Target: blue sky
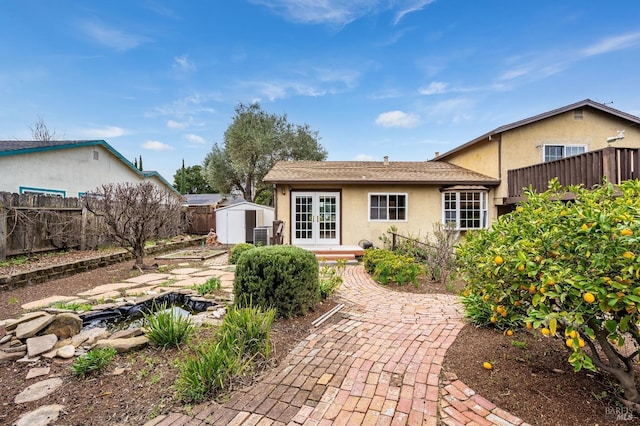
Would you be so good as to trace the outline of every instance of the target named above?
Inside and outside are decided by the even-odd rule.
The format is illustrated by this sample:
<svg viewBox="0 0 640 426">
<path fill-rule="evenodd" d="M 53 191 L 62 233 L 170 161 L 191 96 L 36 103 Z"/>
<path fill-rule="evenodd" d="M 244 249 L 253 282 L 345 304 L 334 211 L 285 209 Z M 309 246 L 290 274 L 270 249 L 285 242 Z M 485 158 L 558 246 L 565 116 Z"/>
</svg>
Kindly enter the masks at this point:
<svg viewBox="0 0 640 426">
<path fill-rule="evenodd" d="M 3 0 L 0 9 L 0 139 L 31 139 L 31 128 L 40 117 L 59 139 L 104 139 L 128 159 L 143 156 L 145 170 L 158 170 L 170 183 L 183 158 L 187 166 L 201 164 L 215 142 L 221 143 L 238 104 L 258 101 L 266 112 L 286 115 L 292 124 L 307 124 L 318 133 L 332 160 L 381 160 L 385 154 L 393 160 L 427 160 L 499 126 L 588 98 L 640 116 L 640 4 L 635 0 L 604 1 L 458 0 L 303 0 L 135 1 Z"/>
</svg>

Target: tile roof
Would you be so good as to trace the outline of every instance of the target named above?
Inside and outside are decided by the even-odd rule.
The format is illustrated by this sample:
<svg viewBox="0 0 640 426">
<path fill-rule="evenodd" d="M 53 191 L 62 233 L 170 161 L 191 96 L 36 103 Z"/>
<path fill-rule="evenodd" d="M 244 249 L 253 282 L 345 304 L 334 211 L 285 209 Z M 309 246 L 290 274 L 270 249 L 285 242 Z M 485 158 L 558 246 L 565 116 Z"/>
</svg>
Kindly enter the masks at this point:
<svg viewBox="0 0 640 426">
<path fill-rule="evenodd" d="M 398 183 L 409 184 L 455 184 L 464 183 L 469 184 L 498 185 L 500 180 L 457 166 L 444 162 L 390 162 L 386 164 L 382 162 L 336 161 L 281 161 L 276 163 L 263 180 L 272 183 L 330 183 L 363 184 Z"/>
</svg>

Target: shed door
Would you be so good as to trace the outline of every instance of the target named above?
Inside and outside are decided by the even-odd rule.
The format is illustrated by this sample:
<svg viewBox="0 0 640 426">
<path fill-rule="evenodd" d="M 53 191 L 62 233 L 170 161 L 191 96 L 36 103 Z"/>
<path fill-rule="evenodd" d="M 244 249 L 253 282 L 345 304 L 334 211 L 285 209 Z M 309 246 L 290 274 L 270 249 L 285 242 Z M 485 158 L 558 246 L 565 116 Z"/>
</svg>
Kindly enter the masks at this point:
<svg viewBox="0 0 640 426">
<path fill-rule="evenodd" d="M 293 196 L 292 210 L 293 226 L 292 244 L 297 245 L 336 245 L 340 244 L 340 193 L 336 192 L 309 192 L 299 193 L 295 192 Z"/>
</svg>

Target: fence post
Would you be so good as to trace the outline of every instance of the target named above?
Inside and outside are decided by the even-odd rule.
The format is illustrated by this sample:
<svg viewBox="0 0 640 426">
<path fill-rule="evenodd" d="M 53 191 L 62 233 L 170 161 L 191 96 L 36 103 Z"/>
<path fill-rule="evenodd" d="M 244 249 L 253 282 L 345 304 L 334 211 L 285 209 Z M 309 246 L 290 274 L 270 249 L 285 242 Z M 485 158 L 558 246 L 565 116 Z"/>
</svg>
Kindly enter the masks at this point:
<svg viewBox="0 0 640 426">
<path fill-rule="evenodd" d="M 0 261 L 4 261 L 6 259 L 7 247 L 7 210 L 4 205 L 0 202 Z"/>
<path fill-rule="evenodd" d="M 87 249 L 87 228 L 88 212 L 87 208 L 83 206 L 81 214 L 81 225 L 80 246 L 80 250 L 84 250 L 83 251 Z"/>
<path fill-rule="evenodd" d="M 395 251 L 396 247 L 396 240 L 397 234 L 393 233 L 392 234 L 392 251 Z"/>
</svg>

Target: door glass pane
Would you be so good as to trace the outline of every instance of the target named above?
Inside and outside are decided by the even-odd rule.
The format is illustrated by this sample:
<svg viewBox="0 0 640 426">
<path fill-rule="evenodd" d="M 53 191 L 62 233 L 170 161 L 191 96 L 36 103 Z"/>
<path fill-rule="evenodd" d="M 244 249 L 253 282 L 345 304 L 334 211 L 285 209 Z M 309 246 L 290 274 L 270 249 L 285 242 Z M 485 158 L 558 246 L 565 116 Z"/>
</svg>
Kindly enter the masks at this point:
<svg viewBox="0 0 640 426">
<path fill-rule="evenodd" d="M 337 200 L 335 196 L 318 196 L 319 220 L 319 239 L 335 239 L 337 230 L 336 218 L 336 212 Z"/>
<path fill-rule="evenodd" d="M 295 199 L 295 238 L 300 239 L 309 239 L 313 238 L 313 231 L 312 227 L 313 217 L 312 213 L 313 197 L 309 196 L 296 196 Z"/>
</svg>

